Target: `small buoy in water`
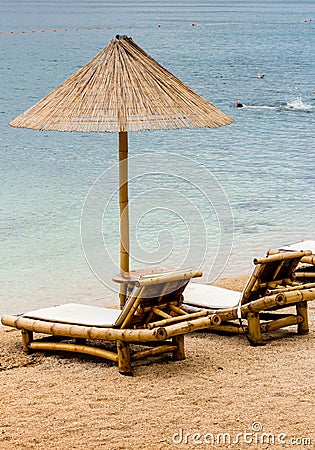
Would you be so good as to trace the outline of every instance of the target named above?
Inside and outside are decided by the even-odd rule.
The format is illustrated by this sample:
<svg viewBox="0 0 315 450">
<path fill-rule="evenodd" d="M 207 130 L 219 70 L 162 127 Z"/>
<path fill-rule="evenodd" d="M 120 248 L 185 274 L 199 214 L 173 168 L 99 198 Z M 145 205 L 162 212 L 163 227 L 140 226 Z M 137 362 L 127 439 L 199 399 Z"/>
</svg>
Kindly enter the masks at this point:
<svg viewBox="0 0 315 450">
<path fill-rule="evenodd" d="M 257 78 L 258 77 L 260 79 L 264 78 L 264 74 L 258 74 Z"/>
</svg>

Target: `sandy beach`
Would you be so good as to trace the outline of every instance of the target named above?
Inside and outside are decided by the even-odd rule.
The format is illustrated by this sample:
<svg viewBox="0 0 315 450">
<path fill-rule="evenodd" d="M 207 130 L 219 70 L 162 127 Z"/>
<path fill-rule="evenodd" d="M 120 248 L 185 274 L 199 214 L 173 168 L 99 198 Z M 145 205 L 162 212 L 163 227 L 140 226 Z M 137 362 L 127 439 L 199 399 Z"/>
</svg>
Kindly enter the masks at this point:
<svg viewBox="0 0 315 450">
<path fill-rule="evenodd" d="M 294 326 L 268 335 L 265 347 L 250 347 L 244 336 L 219 335 L 207 332 L 197 332 L 186 336 L 186 360 L 174 363 L 166 356 L 150 361 L 145 360 L 136 365 L 133 378 L 119 375 L 116 365 L 109 362 L 85 356 L 54 354 L 24 354 L 21 347 L 20 332 L 6 328 L 0 329 L 1 354 L 0 359 L 0 449 L 94 449 L 103 448 L 109 450 L 129 449 L 224 448 L 247 449 L 315 448 L 315 434 L 313 425 L 315 421 L 314 400 L 315 303 L 309 303 L 310 334 L 306 336 L 297 336 Z M 222 280 L 218 285 L 241 290 L 247 276 Z"/>
<path fill-rule="evenodd" d="M 129 272 L 131 268 L 156 267 L 200 268 L 208 282 L 226 276 L 214 284 L 241 292 L 249 275 L 253 267 L 253 258 L 263 258 L 268 249 L 279 249 L 304 240 L 314 240 L 315 191 L 314 174 L 315 131 L 314 50 L 315 1 L 208 1 L 58 1 L 58 6 L 47 1 L 0 1 L 1 79 L 2 88 L 0 117 L 1 152 L 1 316 L 68 302 L 118 307 L 117 285 L 112 278 L 113 274 Z M 309 335 L 298 335 L 295 325 L 267 334 L 264 346 L 251 347 L 245 336 L 199 331 L 185 335 L 185 360 L 173 362 L 170 355 L 136 361 L 132 377 L 120 375 L 115 363 L 86 355 L 53 352 L 24 354 L 19 330 L 0 326 L 0 450 L 141 450 L 190 449 L 275 450 L 315 449 L 315 301 L 309 303 Z M 248 106 L 239 109 L 236 101 Z"/>
</svg>

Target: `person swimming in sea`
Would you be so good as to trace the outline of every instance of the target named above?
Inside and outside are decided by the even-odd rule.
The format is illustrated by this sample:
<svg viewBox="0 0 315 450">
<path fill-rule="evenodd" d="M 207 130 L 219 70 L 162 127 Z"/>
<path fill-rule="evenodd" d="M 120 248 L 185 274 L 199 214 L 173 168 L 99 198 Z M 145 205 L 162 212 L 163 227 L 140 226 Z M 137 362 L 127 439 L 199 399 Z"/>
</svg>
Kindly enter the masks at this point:
<svg viewBox="0 0 315 450">
<path fill-rule="evenodd" d="M 254 105 L 246 105 L 240 102 L 236 101 L 236 108 L 242 108 L 259 109 L 275 109 L 275 108 L 270 106 Z"/>
<path fill-rule="evenodd" d="M 299 110 L 303 111 L 312 109 L 312 105 L 307 104 L 302 102 L 303 101 L 299 98 L 292 101 L 290 102 L 286 102 L 286 104 L 281 104 L 278 106 L 256 105 L 246 105 L 240 102 L 236 101 L 235 106 L 236 104 L 236 108 L 257 109 L 279 110 Z"/>
</svg>

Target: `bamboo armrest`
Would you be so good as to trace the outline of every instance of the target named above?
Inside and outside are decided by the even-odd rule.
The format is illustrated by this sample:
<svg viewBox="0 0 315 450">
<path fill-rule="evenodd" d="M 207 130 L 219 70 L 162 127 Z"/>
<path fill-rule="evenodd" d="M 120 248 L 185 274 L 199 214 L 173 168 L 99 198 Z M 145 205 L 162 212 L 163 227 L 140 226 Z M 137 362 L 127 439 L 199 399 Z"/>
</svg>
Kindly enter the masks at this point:
<svg viewBox="0 0 315 450">
<path fill-rule="evenodd" d="M 135 284 L 141 276 L 165 274 L 166 273 L 171 273 L 177 269 L 170 267 L 165 267 L 163 268 L 145 268 L 134 270 L 131 271 L 127 273 L 119 274 L 115 275 L 112 280 L 115 282 L 123 284 Z"/>
</svg>

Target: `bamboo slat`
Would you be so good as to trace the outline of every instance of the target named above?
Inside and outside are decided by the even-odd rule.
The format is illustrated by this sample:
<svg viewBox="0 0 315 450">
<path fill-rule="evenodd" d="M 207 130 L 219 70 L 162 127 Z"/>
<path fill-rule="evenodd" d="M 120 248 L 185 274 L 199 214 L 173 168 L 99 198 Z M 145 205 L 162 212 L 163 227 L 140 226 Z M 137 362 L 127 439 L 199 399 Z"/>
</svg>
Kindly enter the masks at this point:
<svg viewBox="0 0 315 450">
<path fill-rule="evenodd" d="M 262 323 L 261 326 L 261 331 L 264 333 L 277 330 L 278 329 L 289 326 L 298 324 L 299 323 L 303 321 L 303 320 L 300 316 L 296 316 L 292 315 L 285 318 L 283 318 L 277 319 L 266 323 Z"/>
<path fill-rule="evenodd" d="M 125 318 L 121 326 L 121 328 L 126 328 L 128 324 L 130 324 L 134 316 L 135 312 L 141 303 L 142 301 L 142 293 L 143 289 L 135 287 L 134 290 L 136 291 L 137 295 L 136 294 L 134 299 L 133 297 L 134 295 L 134 291 L 132 294 L 132 304 L 128 312 L 127 313 Z"/>
<path fill-rule="evenodd" d="M 162 274 L 158 275 L 152 275 L 141 278 L 135 282 L 135 285 L 143 287 L 146 286 L 169 282 L 180 280 L 188 280 L 192 278 L 201 277 L 203 272 L 190 270 L 182 272 L 180 271 L 175 271 L 171 273 Z"/>
<path fill-rule="evenodd" d="M 134 361 L 142 359 L 147 357 L 156 356 L 164 353 L 173 352 L 177 349 L 176 345 L 170 344 L 166 345 L 165 345 L 154 348 L 142 350 L 135 353 L 131 356 L 131 361 Z"/>
<path fill-rule="evenodd" d="M 303 256 L 301 259 L 301 262 L 304 263 L 312 265 L 315 265 L 315 255 L 311 255 L 307 256 Z"/>
<path fill-rule="evenodd" d="M 269 256 L 265 258 L 256 259 L 255 257 L 254 261 L 253 261 L 255 265 L 260 264 L 265 264 L 274 261 L 280 261 L 288 259 L 299 258 L 306 256 L 311 255 L 311 251 L 291 252 L 292 251 L 281 252 L 277 251 L 277 253 L 273 253 L 273 251 L 269 249 L 268 254 Z"/>
<path fill-rule="evenodd" d="M 157 315 L 164 318 L 165 319 L 170 319 L 172 316 L 168 314 L 162 310 L 156 307 L 152 307 L 154 308 L 151 308 L 152 312 Z"/>
<path fill-rule="evenodd" d="M 315 255 L 312 254 L 311 250 L 305 252 L 304 256 L 301 257 L 301 262 L 306 264 L 315 265 Z M 267 255 L 273 255 L 277 254 L 281 251 L 282 252 L 284 252 L 284 250 L 282 250 L 270 249 L 269 251 L 268 249 Z M 293 252 L 289 250 L 285 251 L 289 254 Z"/>
<path fill-rule="evenodd" d="M 247 302 L 248 300 L 252 295 L 253 291 L 255 291 L 259 288 L 260 280 L 260 275 L 264 269 L 264 266 L 261 264 L 256 266 L 248 282 L 245 287 L 244 292 L 243 290 L 242 304 Z"/>
<path fill-rule="evenodd" d="M 245 326 L 243 328 L 238 324 L 234 323 L 230 322 L 232 323 L 224 323 L 220 325 L 220 326 L 216 328 L 212 328 L 213 330 L 225 333 L 240 334 L 244 334 L 244 329 L 246 333 L 247 331 L 248 333 L 248 328 L 249 327 Z"/>
<path fill-rule="evenodd" d="M 279 279 L 275 281 L 269 281 L 260 283 L 260 287 L 264 287 L 272 289 L 276 289 L 280 287 L 281 286 L 286 286 L 293 285 L 293 283 L 291 279 L 289 278 L 285 278 L 283 279 Z M 282 269 L 280 268 L 279 268 L 280 270 Z"/>
<path fill-rule="evenodd" d="M 276 289 L 273 289 L 272 292 L 273 294 L 280 293 L 284 293 L 284 292 L 308 289 L 313 288 L 315 287 L 315 283 L 309 283 L 301 284 L 301 282 L 296 282 L 291 285 L 293 286 L 289 286 L 285 288 L 284 287 Z"/>
<path fill-rule="evenodd" d="M 315 272 L 299 272 L 301 271 L 295 273 L 295 275 L 297 280 L 306 279 L 311 279 L 315 278 Z"/>
<path fill-rule="evenodd" d="M 170 304 L 170 308 L 175 314 L 180 315 L 185 315 L 188 313 L 184 311 L 184 310 L 173 304 Z"/>
<path fill-rule="evenodd" d="M 160 327 L 165 331 L 166 337 L 164 338 L 169 338 L 175 336 L 203 329 L 206 329 L 219 326 L 221 322 L 219 315 L 213 314 L 212 315 L 204 317 L 193 319 L 189 321 L 180 322 L 176 324 L 172 324 L 165 327 Z"/>
<path fill-rule="evenodd" d="M 146 328 L 151 329 L 158 327 L 163 327 L 171 324 L 193 319 L 197 318 L 211 315 L 212 314 L 208 311 L 204 310 L 203 311 L 199 311 L 195 313 L 178 316 L 170 318 L 166 318 L 166 319 L 154 322 L 151 322 L 146 325 Z"/>
<path fill-rule="evenodd" d="M 103 358 L 116 362 L 118 362 L 118 356 L 114 353 L 107 350 L 94 347 L 74 344 L 60 342 L 56 343 L 52 342 L 37 341 L 35 342 L 31 342 L 28 347 L 32 350 L 37 351 L 35 350 L 46 351 L 46 350 L 53 351 L 62 351 L 80 353 L 86 354 Z"/>
</svg>

